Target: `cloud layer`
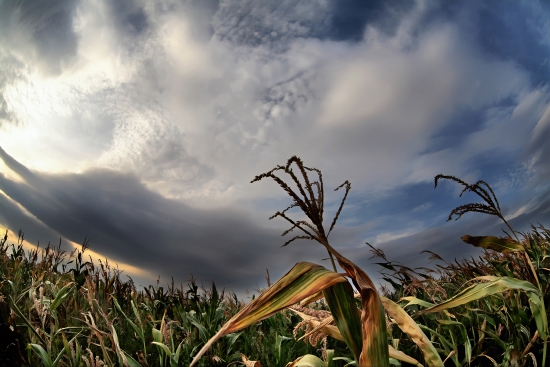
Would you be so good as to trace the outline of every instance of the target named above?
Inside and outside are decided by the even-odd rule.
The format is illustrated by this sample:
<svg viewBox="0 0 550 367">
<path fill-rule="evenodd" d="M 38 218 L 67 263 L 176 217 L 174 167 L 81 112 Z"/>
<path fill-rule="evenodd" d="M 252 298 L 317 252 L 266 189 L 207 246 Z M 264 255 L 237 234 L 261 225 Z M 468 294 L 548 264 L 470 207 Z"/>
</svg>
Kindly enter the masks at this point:
<svg viewBox="0 0 550 367">
<path fill-rule="evenodd" d="M 297 154 L 307 165 L 323 169 L 326 187 L 332 189 L 348 178 L 354 187 L 341 221 L 340 238 L 344 247 L 360 249 L 365 240 L 383 246 L 406 240 L 414 250 L 418 239 L 438 229 L 455 200 L 430 190 L 430 182 L 437 173 L 453 174 L 472 181 L 482 178 L 493 184 L 512 212 L 524 207 L 533 213 L 541 207 L 525 205 L 548 192 L 550 113 L 550 50 L 548 6 L 541 2 L 518 2 L 496 6 L 483 2 L 468 2 L 452 5 L 429 1 L 357 3 L 284 1 L 274 4 L 249 1 L 73 2 L 52 0 L 44 3 L 3 1 L 0 10 L 0 124 L 5 167 L 0 182 L 3 206 L 36 217 L 32 225 L 42 236 L 58 234 L 77 243 L 87 234 L 99 253 L 155 272 L 182 277 L 190 271 L 199 276 L 225 279 L 227 285 L 240 287 L 250 275 L 309 249 L 276 250 L 279 230 L 259 220 L 288 205 L 282 191 L 273 184 L 248 184 L 252 178 Z M 14 229 L 23 216 L 4 216 L 4 225 Z M 333 210 L 341 198 L 336 194 L 327 204 Z M 228 248 L 236 250 L 218 259 L 214 256 Z M 238 261 L 239 271 L 223 265 Z"/>
</svg>

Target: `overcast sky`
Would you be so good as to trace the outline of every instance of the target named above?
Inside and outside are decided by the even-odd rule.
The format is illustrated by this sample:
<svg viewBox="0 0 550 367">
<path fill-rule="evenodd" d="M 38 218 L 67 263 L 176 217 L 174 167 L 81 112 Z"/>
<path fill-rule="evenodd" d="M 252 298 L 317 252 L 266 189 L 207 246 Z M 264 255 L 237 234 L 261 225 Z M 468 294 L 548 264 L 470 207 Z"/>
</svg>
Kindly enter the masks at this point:
<svg viewBox="0 0 550 367">
<path fill-rule="evenodd" d="M 540 1 L 354 1 L 350 0 L 204 1 L 159 0 L 153 1 L 0 0 L 0 215 L 0 226 L 15 232 L 22 228 L 30 245 L 61 242 L 67 250 L 87 237 L 96 256 L 109 259 L 144 286 L 161 277 L 161 283 L 195 278 L 237 292 L 265 286 L 265 268 L 274 281 L 300 260 L 330 265 L 320 244 L 300 240 L 280 249 L 287 238 L 279 237 L 288 226 L 282 219 L 267 220 L 292 202 L 274 181 L 249 182 L 294 155 L 323 172 L 326 195 L 326 222 L 330 223 L 344 192 L 332 190 L 348 179 L 353 186 L 330 242 L 376 278 L 379 268 L 371 263 L 367 242 L 386 251 L 389 258 L 411 266 L 425 265 L 428 260 L 422 250 L 436 251 L 449 261 L 480 253 L 460 241 L 460 235 L 503 234 L 497 219 L 470 212 L 457 222 L 445 222 L 451 209 L 478 199 L 474 196 L 458 197 L 460 187 L 449 181 L 434 190 L 433 177 L 440 173 L 457 176 L 472 184 L 481 178 L 491 184 L 514 228 L 526 231 L 530 223 L 550 226 L 550 4 Z"/>
</svg>

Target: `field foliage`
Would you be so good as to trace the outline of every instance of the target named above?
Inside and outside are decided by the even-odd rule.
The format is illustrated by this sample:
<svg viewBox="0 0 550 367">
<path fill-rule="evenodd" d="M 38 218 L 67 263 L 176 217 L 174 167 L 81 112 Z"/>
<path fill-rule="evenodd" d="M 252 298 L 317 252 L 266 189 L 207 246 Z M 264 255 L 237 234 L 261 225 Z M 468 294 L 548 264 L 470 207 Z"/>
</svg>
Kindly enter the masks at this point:
<svg viewBox="0 0 550 367">
<path fill-rule="evenodd" d="M 289 272 L 245 304 L 235 294 L 219 291 L 214 284 L 207 288 L 198 286 L 192 278 L 186 285 L 153 285 L 137 290 L 132 280 L 105 262 L 95 263 L 86 257 L 87 242 L 71 253 L 63 252 L 59 246 L 24 251 L 22 231 L 17 239 L 9 239 L 7 233 L 0 241 L 0 366 L 171 366 L 267 366 L 271 367 L 330 366 L 543 366 L 547 363 L 548 315 L 550 279 L 550 231 L 541 225 L 526 233 L 517 233 L 509 226 L 489 185 L 482 181 L 470 185 L 452 176 L 438 175 L 435 180 L 452 180 L 479 196 L 483 202 L 464 205 L 453 210 L 448 219 L 457 218 L 468 212 L 478 212 L 501 217 L 508 233 L 508 237 L 463 236 L 464 245 L 484 248 L 483 256 L 446 263 L 437 253 L 418 254 L 435 260 L 433 268 L 413 269 L 391 259 L 380 249 L 371 248 L 386 286 L 376 287 L 364 271 L 329 245 L 328 236 L 335 225 L 351 186 L 347 181 L 338 188 L 345 188 L 344 197 L 328 231 L 323 228 L 324 192 L 321 171 L 304 166 L 299 158 L 293 156 L 286 164 L 257 177 L 253 182 L 266 178 L 274 179 L 293 199 L 291 207 L 299 207 L 306 215 L 309 221 L 293 221 L 285 210 L 274 215 L 288 221 L 299 234 L 284 244 L 300 238 L 316 241 L 326 248 L 331 260 L 332 269 L 309 263 L 289 264 Z M 287 174 L 292 185 L 277 176 L 277 172 Z"/>
</svg>

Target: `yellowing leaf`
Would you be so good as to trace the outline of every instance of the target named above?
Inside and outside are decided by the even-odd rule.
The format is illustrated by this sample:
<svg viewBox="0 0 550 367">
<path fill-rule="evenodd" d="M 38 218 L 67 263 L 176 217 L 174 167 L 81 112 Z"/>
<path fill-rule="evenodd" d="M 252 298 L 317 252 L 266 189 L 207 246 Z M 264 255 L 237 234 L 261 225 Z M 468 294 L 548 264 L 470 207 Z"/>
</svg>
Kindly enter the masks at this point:
<svg viewBox="0 0 550 367">
<path fill-rule="evenodd" d="M 327 367 L 327 365 L 323 360 L 316 356 L 309 354 L 299 357 L 294 361 L 293 362 L 289 362 L 285 367 Z"/>
<path fill-rule="evenodd" d="M 485 249 L 489 249 L 504 253 L 507 252 L 513 252 L 525 250 L 524 249 L 523 245 L 515 240 L 507 238 L 498 237 L 492 236 L 474 236 L 464 235 L 461 239 L 465 242 L 472 245 L 476 247 L 480 247 Z"/>
<path fill-rule="evenodd" d="M 362 348 L 358 363 L 362 367 L 389 367 L 389 357 L 385 316 L 383 307 L 375 285 L 365 272 L 349 260 L 340 254 L 327 244 L 327 249 L 336 257 L 339 264 L 346 272 L 361 296 L 362 308 L 360 320 L 362 331 Z"/>
<path fill-rule="evenodd" d="M 418 367 L 423 367 L 421 363 L 419 362 L 414 358 L 409 356 L 401 351 L 399 351 L 395 349 L 390 345 L 388 345 L 389 349 L 389 357 L 414 365 Z"/>
<path fill-rule="evenodd" d="M 269 317 L 283 309 L 295 304 L 304 299 L 337 283 L 347 282 L 347 279 L 341 275 L 316 264 L 305 262 L 299 262 L 289 272 L 253 301 L 246 306 L 226 323 L 203 347 L 194 358 L 190 366 L 193 366 L 215 341 L 226 335 L 237 331 Z"/>
<path fill-rule="evenodd" d="M 421 350 L 424 356 L 425 361 L 431 367 L 443 367 L 443 362 L 435 348 L 427 337 L 417 324 L 404 309 L 390 299 L 384 297 L 380 297 L 383 305 L 387 312 L 395 321 L 401 330 L 409 336 Z"/>
<path fill-rule="evenodd" d="M 318 321 L 316 317 L 308 315 L 292 308 L 289 308 L 294 312 L 299 315 L 302 319 L 310 322 L 314 325 L 315 329 L 311 331 L 307 334 L 301 337 L 300 339 L 313 332 L 320 331 L 327 335 L 339 340 L 344 341 L 344 340 L 337 327 L 332 325 L 324 325 L 324 323 L 330 319 L 332 320 L 332 317 L 328 317 L 327 320 Z M 388 345 L 389 351 L 389 357 L 411 364 L 421 367 L 423 366 L 415 359 L 402 352 L 395 349 L 390 345 Z M 301 366 L 299 365 L 287 364 L 287 366 Z M 301 357 L 294 362 L 301 360 L 299 359 L 303 357 Z"/>
<path fill-rule="evenodd" d="M 488 281 L 485 283 L 475 284 L 465 289 L 461 292 L 448 300 L 442 303 L 416 313 L 415 316 L 427 313 L 442 311 L 451 308 L 498 293 L 514 289 L 526 292 L 528 297 L 533 316 L 535 318 L 537 329 L 543 340 L 547 338 L 548 324 L 546 313 L 541 311 L 545 309 L 541 297 L 540 290 L 529 282 L 514 278 L 489 276 L 482 276 L 472 280 L 483 280 Z"/>
</svg>

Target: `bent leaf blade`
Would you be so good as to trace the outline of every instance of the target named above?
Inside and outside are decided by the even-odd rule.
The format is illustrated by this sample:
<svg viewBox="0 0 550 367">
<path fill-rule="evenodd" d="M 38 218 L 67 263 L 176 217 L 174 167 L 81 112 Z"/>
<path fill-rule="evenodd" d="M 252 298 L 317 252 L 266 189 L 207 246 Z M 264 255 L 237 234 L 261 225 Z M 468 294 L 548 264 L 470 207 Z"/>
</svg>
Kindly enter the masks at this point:
<svg viewBox="0 0 550 367">
<path fill-rule="evenodd" d="M 346 278 L 341 275 L 316 264 L 305 262 L 299 262 L 290 271 L 257 298 L 246 306 L 223 326 L 203 347 L 194 358 L 190 366 L 192 367 L 209 348 L 217 340 L 226 335 L 237 331 L 269 317 L 285 308 L 295 304 L 304 299 L 337 283 L 347 282 Z"/>
</svg>

